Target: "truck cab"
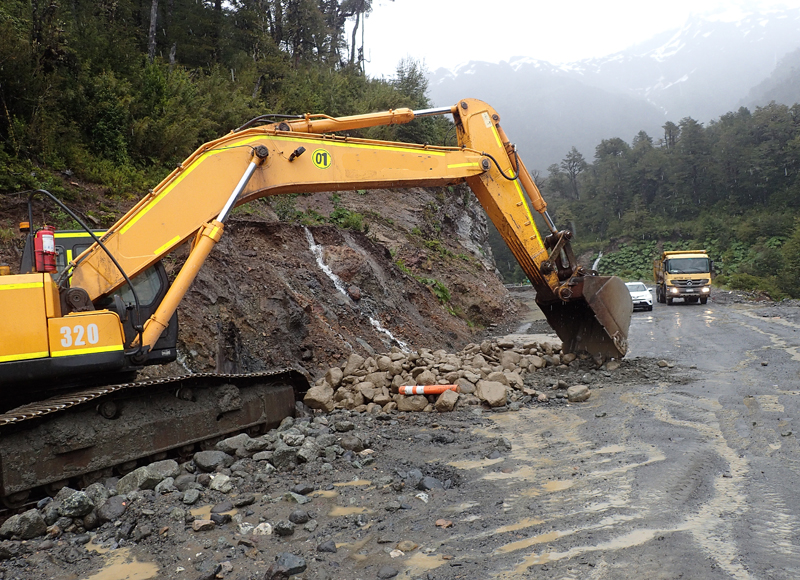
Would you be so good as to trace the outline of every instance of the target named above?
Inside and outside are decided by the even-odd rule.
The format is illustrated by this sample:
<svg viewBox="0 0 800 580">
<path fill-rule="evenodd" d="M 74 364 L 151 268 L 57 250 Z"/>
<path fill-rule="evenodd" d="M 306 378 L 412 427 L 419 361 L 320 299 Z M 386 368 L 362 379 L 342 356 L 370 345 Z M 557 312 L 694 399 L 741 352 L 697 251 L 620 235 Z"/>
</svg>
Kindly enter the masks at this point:
<svg viewBox="0 0 800 580">
<path fill-rule="evenodd" d="M 656 287 L 656 298 L 659 303 L 673 304 L 674 299 L 679 298 L 688 303 L 697 303 L 706 304 L 710 294 L 711 274 L 713 263 L 709 258 L 705 250 L 694 250 L 690 251 L 666 251 L 654 260 L 653 270 Z"/>
</svg>

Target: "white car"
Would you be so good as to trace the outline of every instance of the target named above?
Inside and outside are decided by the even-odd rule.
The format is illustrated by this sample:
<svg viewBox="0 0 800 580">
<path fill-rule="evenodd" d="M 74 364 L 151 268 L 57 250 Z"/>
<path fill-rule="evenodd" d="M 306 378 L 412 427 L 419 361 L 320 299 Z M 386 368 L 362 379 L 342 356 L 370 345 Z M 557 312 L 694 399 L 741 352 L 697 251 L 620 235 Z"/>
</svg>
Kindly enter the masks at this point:
<svg viewBox="0 0 800 580">
<path fill-rule="evenodd" d="M 641 308 L 648 311 L 652 311 L 653 307 L 653 299 L 650 291 L 645 284 L 638 282 L 627 282 L 626 286 L 630 292 L 633 303 L 633 309 Z"/>
</svg>

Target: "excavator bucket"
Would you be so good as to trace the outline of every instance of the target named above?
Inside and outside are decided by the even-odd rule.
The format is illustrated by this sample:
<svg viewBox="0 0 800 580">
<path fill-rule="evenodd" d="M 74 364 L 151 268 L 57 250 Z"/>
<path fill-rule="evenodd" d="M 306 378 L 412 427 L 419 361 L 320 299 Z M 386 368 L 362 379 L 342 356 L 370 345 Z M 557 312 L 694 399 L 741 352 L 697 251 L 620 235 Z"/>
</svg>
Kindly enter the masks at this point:
<svg viewBox="0 0 800 580">
<path fill-rule="evenodd" d="M 601 355 L 606 358 L 621 358 L 627 353 L 627 338 L 633 306 L 629 291 L 621 279 L 615 276 L 586 276 L 577 279 L 573 288 L 573 298 L 568 302 L 558 301 L 539 304 L 550 325 L 561 339 L 565 352 L 587 352 L 593 355 Z"/>
</svg>

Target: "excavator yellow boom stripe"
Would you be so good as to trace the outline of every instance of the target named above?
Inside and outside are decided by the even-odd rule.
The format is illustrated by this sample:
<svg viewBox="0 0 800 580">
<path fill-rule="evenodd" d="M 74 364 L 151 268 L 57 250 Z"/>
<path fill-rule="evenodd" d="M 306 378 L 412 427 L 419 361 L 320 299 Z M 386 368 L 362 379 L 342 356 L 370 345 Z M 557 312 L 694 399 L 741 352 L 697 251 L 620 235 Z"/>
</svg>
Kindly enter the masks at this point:
<svg viewBox="0 0 800 580">
<path fill-rule="evenodd" d="M 60 357 L 78 355 L 108 352 L 119 351 L 123 350 L 123 345 L 110 345 L 112 346 L 107 346 L 73 350 L 65 351 L 54 351 L 51 356 L 54 357 Z"/>
<path fill-rule="evenodd" d="M 154 251 L 154 255 L 160 255 L 161 253 L 172 245 L 180 240 L 180 236 L 176 236 L 158 248 Z"/>
<path fill-rule="evenodd" d="M 326 146 L 374 150 L 378 149 L 392 151 L 398 151 L 435 156 L 445 156 L 447 151 L 434 150 L 422 148 L 418 148 L 391 146 L 384 146 L 379 143 L 371 144 L 360 144 L 322 139 L 319 135 L 300 135 L 288 137 L 269 135 L 260 135 L 238 141 L 236 146 L 245 145 L 259 140 L 278 141 L 299 141 L 308 140 L 322 143 Z M 123 234 L 148 212 L 167 194 L 173 189 L 207 158 L 224 151 L 227 147 L 221 147 L 217 149 L 212 149 L 202 154 L 187 167 L 152 200 L 120 229 L 118 233 Z M 452 147 L 453 152 L 459 150 Z"/>
<path fill-rule="evenodd" d="M 49 353 L 48 351 L 38 352 L 0 356 L 0 363 L 5 362 L 17 361 L 48 357 Z"/>
<path fill-rule="evenodd" d="M 476 167 L 480 168 L 480 164 L 476 162 L 472 162 L 468 163 L 452 164 L 446 166 L 449 169 L 455 169 L 465 167 Z"/>
<path fill-rule="evenodd" d="M 17 290 L 21 289 L 42 288 L 44 286 L 43 282 L 37 282 L 33 283 L 26 283 L 16 284 L 0 285 L 0 290 Z"/>
</svg>

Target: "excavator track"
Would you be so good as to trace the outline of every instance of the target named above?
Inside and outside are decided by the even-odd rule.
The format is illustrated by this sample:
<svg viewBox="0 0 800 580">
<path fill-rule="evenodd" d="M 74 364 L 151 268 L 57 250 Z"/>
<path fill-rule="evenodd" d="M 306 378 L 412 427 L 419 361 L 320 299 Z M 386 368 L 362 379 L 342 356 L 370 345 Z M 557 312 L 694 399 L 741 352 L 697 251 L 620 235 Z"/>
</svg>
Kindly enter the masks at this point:
<svg viewBox="0 0 800 580">
<path fill-rule="evenodd" d="M 169 454 L 189 455 L 196 444 L 212 441 L 243 430 L 262 431 L 276 426 L 286 417 L 294 414 L 295 402 L 309 387 L 306 375 L 292 369 L 247 374 L 218 374 L 204 373 L 89 388 L 21 406 L 0 414 L 0 497 L 7 506 L 22 505 L 36 489 L 48 494 L 67 484 L 84 485 L 116 472 L 123 473 L 135 467 L 138 461 L 162 458 Z"/>
</svg>

